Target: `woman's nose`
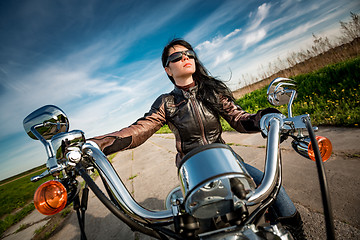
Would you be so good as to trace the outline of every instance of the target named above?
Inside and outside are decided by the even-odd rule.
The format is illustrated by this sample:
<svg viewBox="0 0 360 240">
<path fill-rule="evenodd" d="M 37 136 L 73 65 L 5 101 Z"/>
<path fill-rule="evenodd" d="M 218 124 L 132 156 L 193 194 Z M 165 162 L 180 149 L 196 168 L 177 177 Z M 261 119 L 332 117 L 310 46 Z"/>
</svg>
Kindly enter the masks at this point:
<svg viewBox="0 0 360 240">
<path fill-rule="evenodd" d="M 189 58 L 186 53 L 183 53 L 182 56 L 182 61 L 189 60 Z"/>
</svg>

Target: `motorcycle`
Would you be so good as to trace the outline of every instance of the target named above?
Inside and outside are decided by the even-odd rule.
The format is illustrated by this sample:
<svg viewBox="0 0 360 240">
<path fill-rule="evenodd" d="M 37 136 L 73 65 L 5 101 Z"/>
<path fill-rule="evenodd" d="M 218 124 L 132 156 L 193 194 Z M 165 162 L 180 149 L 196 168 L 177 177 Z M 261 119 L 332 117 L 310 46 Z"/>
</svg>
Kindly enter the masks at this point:
<svg viewBox="0 0 360 240">
<path fill-rule="evenodd" d="M 46 215 L 52 215 L 59 212 L 72 202 L 77 213 L 82 240 L 87 238 L 84 229 L 89 187 L 99 200 L 117 217 L 132 229 L 158 239 L 201 239 L 205 240 L 232 239 L 293 239 L 290 233 L 279 223 L 268 223 L 265 218 L 267 211 L 276 198 L 282 184 L 282 165 L 280 151 L 281 140 L 291 137 L 294 150 L 302 156 L 316 161 L 322 195 L 328 239 L 334 239 L 334 230 L 328 190 L 322 162 L 329 158 L 332 150 L 330 141 L 324 137 L 315 136 L 309 115 L 292 116 L 292 104 L 297 94 L 295 81 L 287 78 L 276 78 L 270 84 L 267 91 L 268 101 L 274 105 L 288 104 L 288 116 L 278 113 L 265 114 L 259 122 L 263 136 L 267 138 L 264 174 L 261 184 L 257 186 L 246 170 L 242 161 L 228 145 L 215 143 L 203 146 L 193 150 L 184 157 L 178 169 L 179 186 L 171 191 L 165 200 L 166 210 L 156 211 L 148 210 L 137 203 L 127 189 L 110 162 L 95 143 L 86 140 L 83 132 L 79 130 L 69 131 L 69 120 L 61 109 L 52 105 L 47 105 L 36 110 L 25 118 L 23 124 L 26 132 L 31 138 L 40 140 L 44 146 L 48 155 L 47 170 L 40 175 L 32 177 L 30 181 L 35 182 L 51 174 L 55 178 L 43 184 L 36 190 L 34 197 L 34 205 L 39 212 Z M 95 168 L 98 172 L 106 189 L 105 195 L 89 175 Z M 78 175 L 86 182 L 85 187 L 80 187 Z"/>
</svg>

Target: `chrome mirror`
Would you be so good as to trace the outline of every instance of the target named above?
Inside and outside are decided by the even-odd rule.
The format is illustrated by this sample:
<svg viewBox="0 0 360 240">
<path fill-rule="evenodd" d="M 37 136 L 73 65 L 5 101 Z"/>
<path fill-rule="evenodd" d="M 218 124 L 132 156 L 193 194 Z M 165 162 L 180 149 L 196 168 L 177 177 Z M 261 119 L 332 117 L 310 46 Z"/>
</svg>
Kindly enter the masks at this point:
<svg viewBox="0 0 360 240">
<path fill-rule="evenodd" d="M 24 119 L 23 124 L 25 130 L 28 135 L 33 139 L 37 139 L 42 141 L 50 139 L 57 134 L 63 132 L 67 132 L 69 128 L 69 124 L 68 119 L 64 112 L 59 108 L 55 106 L 51 105 L 46 105 L 36 110 L 30 114 Z"/>
<path fill-rule="evenodd" d="M 293 101 L 296 97 L 296 83 L 294 80 L 286 78 L 281 78 L 281 77 L 273 80 L 270 84 L 267 90 L 268 99 L 269 103 L 275 106 L 283 105 L 284 104 L 288 104 L 288 117 L 292 117 L 292 115 L 291 106 Z"/>
</svg>

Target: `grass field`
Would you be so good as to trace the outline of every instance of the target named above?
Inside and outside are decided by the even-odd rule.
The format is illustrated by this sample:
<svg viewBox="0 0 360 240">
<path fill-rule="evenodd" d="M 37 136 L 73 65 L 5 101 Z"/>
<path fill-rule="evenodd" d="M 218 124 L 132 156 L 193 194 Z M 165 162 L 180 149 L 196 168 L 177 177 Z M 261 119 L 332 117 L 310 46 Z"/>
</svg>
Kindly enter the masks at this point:
<svg viewBox="0 0 360 240">
<path fill-rule="evenodd" d="M 44 165 L 4 180 L 0 182 L 0 202 L 1 206 L 0 211 L 0 237 L 4 231 L 14 224 L 18 222 L 35 209 L 34 205 L 32 202 L 34 194 L 37 188 L 43 183 L 49 180 L 53 179 L 53 177 L 49 176 L 34 183 L 30 181 L 30 178 L 40 174 L 46 169 Z M 114 157 L 115 157 L 116 153 L 108 156 L 110 163 Z M 94 173 L 93 177 L 97 177 L 99 175 Z"/>
<path fill-rule="evenodd" d="M 1 206 L 0 211 L 0 235 L 8 228 L 19 221 L 34 209 L 32 201 L 34 194 L 39 185 L 53 178 L 52 177 L 48 177 L 41 180 L 35 183 L 30 181 L 31 176 L 40 175 L 45 169 L 35 171 L 28 176 L 29 171 L 22 174 L 26 176 L 16 176 L 7 180 L 1 181 L 0 192 L 0 202 Z"/>
<path fill-rule="evenodd" d="M 297 83 L 298 96 L 294 102 L 293 111 L 293 115 L 310 114 L 313 124 L 322 125 L 359 127 L 360 119 L 360 57 L 339 63 L 330 65 L 312 73 L 300 75 L 292 77 Z M 267 102 L 266 95 L 267 86 L 252 92 L 237 100 L 237 104 L 241 106 L 246 111 L 253 113 L 261 109 L 268 107 L 273 107 Z M 286 105 L 277 107 L 282 113 L 287 114 L 287 110 Z"/>
</svg>

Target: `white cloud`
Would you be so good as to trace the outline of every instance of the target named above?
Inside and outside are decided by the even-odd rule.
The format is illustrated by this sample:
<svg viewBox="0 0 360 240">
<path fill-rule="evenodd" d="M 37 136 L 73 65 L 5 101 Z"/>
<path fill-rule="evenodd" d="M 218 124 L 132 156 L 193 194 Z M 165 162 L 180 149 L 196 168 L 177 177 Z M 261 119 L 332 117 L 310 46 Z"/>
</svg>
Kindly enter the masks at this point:
<svg viewBox="0 0 360 240">
<path fill-rule="evenodd" d="M 248 30 L 251 31 L 255 29 L 260 26 L 260 25 L 268 15 L 269 11 L 271 7 L 271 4 L 270 4 L 265 3 L 260 6 L 259 6 L 255 15 L 254 19 L 251 20 L 250 26 Z M 252 17 L 252 14 L 250 14 L 249 17 Z"/>
<path fill-rule="evenodd" d="M 261 28 L 257 30 L 249 33 L 245 36 L 245 40 L 243 46 L 244 50 L 245 49 L 251 46 L 256 44 L 265 38 L 266 34 L 266 32 L 264 28 Z"/>
<path fill-rule="evenodd" d="M 232 40 L 230 39 L 234 37 L 242 30 L 240 29 L 236 29 L 223 37 L 222 36 L 218 36 L 214 37 L 211 41 L 208 40 L 196 46 L 196 49 L 200 51 L 207 51 L 221 47 L 223 47 L 223 46 L 227 40 Z"/>
<path fill-rule="evenodd" d="M 227 62 L 233 58 L 234 55 L 235 54 L 227 50 L 223 52 L 217 56 L 213 65 L 213 67 L 215 67 L 219 64 Z"/>
<path fill-rule="evenodd" d="M 195 47 L 200 59 L 204 63 L 206 67 L 210 68 L 210 72 L 216 72 L 216 68 L 227 63 L 232 60 L 236 53 L 234 51 L 237 47 L 240 41 L 236 41 L 239 39 L 239 35 L 242 31 L 240 29 L 236 29 L 224 36 L 219 35 L 210 40 L 201 43 Z"/>
</svg>

